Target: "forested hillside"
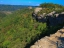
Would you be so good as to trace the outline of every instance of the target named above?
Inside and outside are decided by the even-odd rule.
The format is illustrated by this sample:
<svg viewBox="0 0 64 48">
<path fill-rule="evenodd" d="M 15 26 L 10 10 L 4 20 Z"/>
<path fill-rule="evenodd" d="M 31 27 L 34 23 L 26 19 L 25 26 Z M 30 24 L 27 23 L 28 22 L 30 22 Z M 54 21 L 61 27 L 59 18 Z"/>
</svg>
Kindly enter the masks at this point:
<svg viewBox="0 0 64 48">
<path fill-rule="evenodd" d="M 6 18 L 3 18 L 0 24 L 0 48 L 3 48 L 1 47 L 6 48 L 6 47 L 9 48 L 23 48 L 27 45 L 25 44 L 29 44 L 32 40 L 35 40 L 33 39 L 37 36 L 39 36 L 46 27 L 46 24 L 45 23 L 41 24 L 43 23 L 39 23 L 35 21 L 34 22 L 31 16 L 32 10 L 26 9 L 23 10 L 19 10 L 16 12 L 14 12 L 14 13 L 10 15 L 5 17 Z M 27 12 L 28 12 L 28 13 L 27 14 Z M 39 37 L 37 37 L 37 38 L 38 38 Z"/>
<path fill-rule="evenodd" d="M 17 10 L 17 8 L 15 9 L 15 8 L 13 10 L 17 10 L 17 11 L 13 12 L 12 14 L 6 15 L 1 13 L 1 15 L 0 16 L 3 17 L 0 21 L 0 48 L 29 48 L 30 45 L 33 44 L 34 41 L 38 40 L 38 39 L 40 39 L 40 37 L 46 36 L 45 35 L 49 35 L 49 34 L 53 33 L 58 30 L 61 27 L 60 25 L 57 25 L 57 26 L 52 26 L 50 28 L 47 28 L 46 23 L 38 22 L 32 18 L 32 12 L 34 11 L 34 9 L 28 9 L 26 8 L 26 9 L 20 9 L 20 10 Z M 7 9 L 11 9 L 12 10 L 11 7 Z M 49 8 L 49 10 L 52 10 Z M 4 9 L 6 10 L 6 9 L 5 9 L 6 7 Z M 3 17 L 4 15 L 5 17 Z M 1 8 L 1 9 L 3 9 Z M 9 11 L 7 10 L 7 11 Z M 8 7 L 8 6 L 7 6 Z M 21 7 L 20 7 L 21 8 Z"/>
</svg>

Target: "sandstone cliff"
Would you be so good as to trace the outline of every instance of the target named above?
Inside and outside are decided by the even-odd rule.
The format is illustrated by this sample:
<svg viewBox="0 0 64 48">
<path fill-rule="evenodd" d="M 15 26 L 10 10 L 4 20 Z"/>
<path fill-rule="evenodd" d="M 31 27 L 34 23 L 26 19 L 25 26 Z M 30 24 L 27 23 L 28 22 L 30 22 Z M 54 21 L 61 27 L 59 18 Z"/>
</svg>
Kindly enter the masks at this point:
<svg viewBox="0 0 64 48">
<path fill-rule="evenodd" d="M 42 38 L 34 43 L 35 44 L 30 47 L 31 48 L 64 48 L 64 28 L 63 28 L 59 30 L 54 34 L 49 35 L 51 36 L 47 36 L 43 38 Z"/>
</svg>

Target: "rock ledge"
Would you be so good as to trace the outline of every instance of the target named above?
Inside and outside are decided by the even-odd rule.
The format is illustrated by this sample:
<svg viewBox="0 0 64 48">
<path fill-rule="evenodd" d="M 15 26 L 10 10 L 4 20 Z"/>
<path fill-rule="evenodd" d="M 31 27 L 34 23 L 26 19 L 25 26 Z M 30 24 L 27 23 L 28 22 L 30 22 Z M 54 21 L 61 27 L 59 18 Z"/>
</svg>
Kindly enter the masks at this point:
<svg viewBox="0 0 64 48">
<path fill-rule="evenodd" d="M 50 37 L 46 36 L 43 38 L 42 38 L 34 43 L 35 44 L 30 47 L 31 48 L 64 48 L 64 29 L 62 29 L 58 30 L 55 34 L 51 34 Z"/>
</svg>

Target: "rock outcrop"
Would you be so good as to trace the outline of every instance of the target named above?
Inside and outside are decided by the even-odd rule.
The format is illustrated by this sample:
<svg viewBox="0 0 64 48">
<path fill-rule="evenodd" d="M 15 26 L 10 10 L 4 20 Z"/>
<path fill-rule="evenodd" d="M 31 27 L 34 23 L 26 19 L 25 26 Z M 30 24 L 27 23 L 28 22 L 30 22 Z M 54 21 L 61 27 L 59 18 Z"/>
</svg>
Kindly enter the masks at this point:
<svg viewBox="0 0 64 48">
<path fill-rule="evenodd" d="M 58 13 L 55 12 L 57 11 L 52 11 L 54 12 L 50 12 L 49 14 L 44 13 L 39 15 L 41 16 L 36 15 L 38 14 L 32 13 L 32 16 L 36 21 L 44 23 L 45 21 L 47 24 L 47 19 L 49 19 L 49 25 L 51 26 L 55 26 L 59 24 L 63 24 L 64 22 L 64 12 Z M 40 11 L 41 10 L 37 10 L 37 9 L 41 9 L 39 8 L 36 9 L 36 11 Z"/>
<path fill-rule="evenodd" d="M 42 8 L 41 7 L 37 7 L 37 9 L 36 7 L 34 11 L 35 13 L 36 14 L 42 10 Z"/>
<path fill-rule="evenodd" d="M 35 44 L 30 47 L 31 48 L 64 48 L 64 28 L 63 28 L 59 30 L 54 34 L 49 35 L 51 36 L 47 36 L 43 38 L 42 38 L 34 43 Z"/>
</svg>

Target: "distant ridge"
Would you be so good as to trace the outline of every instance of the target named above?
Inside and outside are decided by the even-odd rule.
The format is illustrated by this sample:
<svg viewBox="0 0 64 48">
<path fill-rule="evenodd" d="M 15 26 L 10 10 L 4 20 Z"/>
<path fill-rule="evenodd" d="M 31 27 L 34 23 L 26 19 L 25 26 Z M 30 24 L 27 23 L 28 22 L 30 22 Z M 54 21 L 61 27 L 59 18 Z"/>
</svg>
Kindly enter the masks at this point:
<svg viewBox="0 0 64 48">
<path fill-rule="evenodd" d="M 10 5 L 0 4 L 0 11 L 14 11 L 20 9 L 22 9 L 30 7 L 30 6 L 31 5 Z M 31 6 L 32 7 L 38 7 L 36 6 Z"/>
</svg>

